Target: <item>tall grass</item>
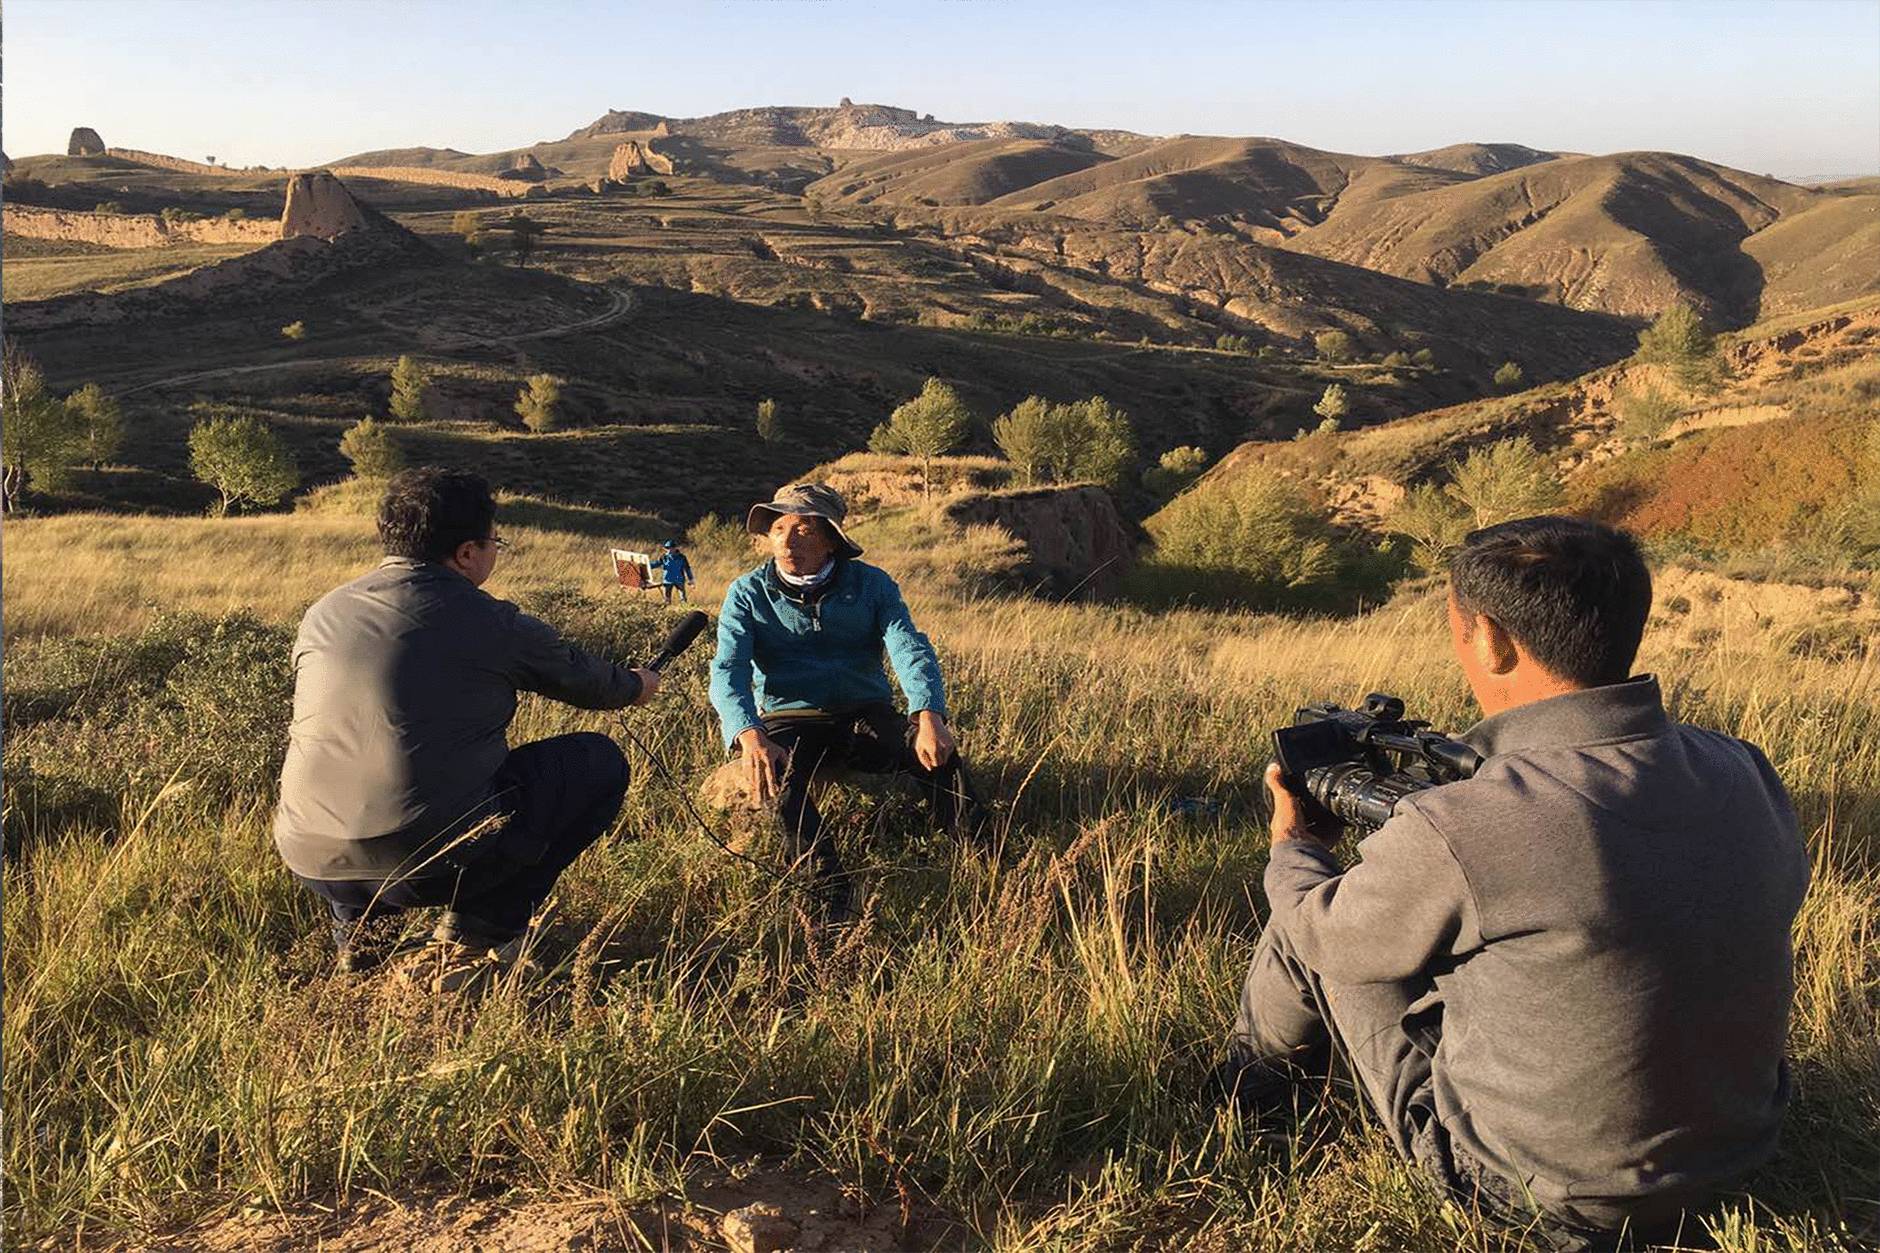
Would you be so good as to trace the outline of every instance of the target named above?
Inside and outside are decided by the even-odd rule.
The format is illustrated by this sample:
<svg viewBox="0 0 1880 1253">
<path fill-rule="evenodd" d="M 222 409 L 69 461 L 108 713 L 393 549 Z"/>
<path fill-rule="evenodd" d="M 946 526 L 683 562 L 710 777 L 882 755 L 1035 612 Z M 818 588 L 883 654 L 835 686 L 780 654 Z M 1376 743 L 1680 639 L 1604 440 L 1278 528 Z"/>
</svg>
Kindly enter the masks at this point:
<svg viewBox="0 0 1880 1253">
<path fill-rule="evenodd" d="M 866 922 L 838 939 L 810 932 L 795 891 L 727 857 L 685 818 L 677 792 L 720 760 L 699 655 L 684 659 L 654 706 L 627 716 L 635 781 L 616 828 L 567 875 L 546 956 L 561 972 L 543 988 L 464 1005 L 335 977 L 318 908 L 282 871 L 268 840 L 269 790 L 246 765 L 278 753 L 285 709 L 219 718 L 193 692 L 271 691 L 259 647 L 287 626 L 151 618 L 85 586 L 84 570 L 111 584 L 116 538 L 100 523 L 9 526 L 7 692 L 9 777 L 77 778 L 103 799 L 89 810 L 56 810 L 11 784 L 3 961 L 7 1218 L 15 1239 L 143 1232 L 236 1209 L 335 1205 L 370 1191 L 682 1197 L 700 1175 L 759 1156 L 840 1183 L 868 1202 L 924 1197 L 955 1213 L 975 1241 L 1002 1248 L 1514 1249 L 1520 1242 L 1431 1201 L 1350 1103 L 1336 1099 L 1289 1133 L 1247 1136 L 1221 1124 L 1198 1098 L 1260 925 L 1264 840 L 1251 798 L 1268 729 L 1303 701 L 1389 689 L 1444 727 L 1471 717 L 1428 594 L 1339 622 L 952 598 L 912 588 L 918 613 L 943 650 L 967 753 L 1000 806 L 1004 857 L 985 857 L 933 840 L 893 794 L 845 797 L 834 820 L 869 885 Z M 1798 658 L 1745 632 L 1688 652 L 1649 646 L 1680 716 L 1761 742 L 1792 787 L 1816 862 L 1815 882 L 1797 927 L 1796 1101 L 1779 1158 L 1713 1221 L 1726 1250 L 1854 1248 L 1873 1238 L 1880 1122 L 1880 662 Z M 278 620 L 371 558 L 360 535 L 324 519 L 188 524 L 144 589 L 175 606 L 221 612 L 228 594 L 202 563 L 255 587 L 262 618 Z M 589 540 L 531 531 L 504 579 L 592 646 L 644 653 L 670 619 L 663 607 L 598 594 L 542 593 L 590 569 Z M 613 719 L 528 699 L 516 738 L 619 727 Z M 87 646 L 61 639 L 94 611 L 137 638 Z M 1207 818 L 1169 800 L 1195 795 L 1224 802 Z M 700 578 L 716 587 L 732 570 L 708 556 Z"/>
</svg>

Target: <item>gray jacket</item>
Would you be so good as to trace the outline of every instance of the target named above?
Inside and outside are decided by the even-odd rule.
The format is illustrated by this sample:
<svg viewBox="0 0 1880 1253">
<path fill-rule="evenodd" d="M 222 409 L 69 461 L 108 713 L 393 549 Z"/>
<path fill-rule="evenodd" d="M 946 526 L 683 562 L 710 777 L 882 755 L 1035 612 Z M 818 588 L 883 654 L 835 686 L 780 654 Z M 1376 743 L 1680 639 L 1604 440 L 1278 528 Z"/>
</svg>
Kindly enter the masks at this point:
<svg viewBox="0 0 1880 1253">
<path fill-rule="evenodd" d="M 1541 1207 L 1596 1227 L 1703 1199 L 1771 1156 L 1789 1088 L 1783 1053 L 1793 988 L 1789 929 L 1808 883 L 1809 863 L 1786 792 L 1764 755 L 1750 743 L 1668 720 L 1650 676 L 1517 707 L 1481 722 L 1465 736 L 1487 759 L 1473 779 L 1416 794 L 1360 846 L 1362 860 L 1347 870 L 1315 843 L 1288 840 L 1275 848 L 1264 882 L 1274 916 L 1307 964 L 1329 982 L 1416 981 L 1425 992 L 1404 1020 L 1433 1050 L 1432 1108 L 1455 1146 L 1527 1190 Z"/>
<path fill-rule="evenodd" d="M 376 569 L 322 597 L 302 619 L 293 653 L 295 688 L 293 715 L 274 826 L 275 843 L 289 868 L 301 877 L 324 880 L 369 880 L 442 870 L 430 854 L 491 813 L 492 780 L 508 753 L 506 734 L 521 690 L 591 709 L 623 708 L 640 695 L 640 680 L 628 669 L 591 656 L 562 640 L 550 626 L 485 593 L 443 564 L 388 557 Z"/>
</svg>

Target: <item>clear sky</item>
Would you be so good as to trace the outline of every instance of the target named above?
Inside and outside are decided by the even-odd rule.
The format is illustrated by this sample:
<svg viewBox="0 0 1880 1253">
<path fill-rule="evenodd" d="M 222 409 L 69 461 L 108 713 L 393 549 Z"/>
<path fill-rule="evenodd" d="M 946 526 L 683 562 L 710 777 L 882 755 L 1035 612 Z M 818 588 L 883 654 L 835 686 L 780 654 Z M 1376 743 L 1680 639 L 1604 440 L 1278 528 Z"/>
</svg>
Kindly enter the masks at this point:
<svg viewBox="0 0 1880 1253">
<path fill-rule="evenodd" d="M 5 83 L 0 137 L 9 156 L 63 151 L 72 126 L 93 126 L 108 143 L 236 164 L 310 165 L 371 148 L 425 145 L 489 152 L 562 137 L 612 107 L 684 117 L 762 104 L 890 103 L 956 121 L 1021 120 L 1144 131 L 1276 136 L 1330 150 L 1383 155 L 1478 139 L 1568 151 L 1672 150 L 1783 177 L 1880 173 L 1880 0 L 1570 0 L 1231 3 L 1190 0 L 898 0 L 882 5 L 849 0 L 208 0 L 8 0 L 4 12 Z"/>
</svg>

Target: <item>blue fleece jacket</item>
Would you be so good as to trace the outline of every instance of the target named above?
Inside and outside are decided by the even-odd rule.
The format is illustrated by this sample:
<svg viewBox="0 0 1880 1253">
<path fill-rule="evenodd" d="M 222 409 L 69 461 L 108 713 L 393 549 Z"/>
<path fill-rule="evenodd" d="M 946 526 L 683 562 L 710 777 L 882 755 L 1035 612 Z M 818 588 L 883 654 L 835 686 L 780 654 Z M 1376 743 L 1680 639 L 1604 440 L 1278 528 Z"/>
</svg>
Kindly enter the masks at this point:
<svg viewBox="0 0 1880 1253">
<path fill-rule="evenodd" d="M 730 584 L 719 616 L 717 651 L 712 665 L 711 700 L 720 719 L 723 741 L 729 747 L 743 730 L 761 725 L 761 713 L 790 709 L 827 709 L 894 698 L 882 665 L 884 650 L 911 712 L 927 709 L 945 717 L 944 690 L 937 656 L 928 638 L 915 628 L 896 582 L 880 569 L 853 559 L 839 561 L 828 589 L 816 600 L 784 593 L 769 561 Z"/>
</svg>

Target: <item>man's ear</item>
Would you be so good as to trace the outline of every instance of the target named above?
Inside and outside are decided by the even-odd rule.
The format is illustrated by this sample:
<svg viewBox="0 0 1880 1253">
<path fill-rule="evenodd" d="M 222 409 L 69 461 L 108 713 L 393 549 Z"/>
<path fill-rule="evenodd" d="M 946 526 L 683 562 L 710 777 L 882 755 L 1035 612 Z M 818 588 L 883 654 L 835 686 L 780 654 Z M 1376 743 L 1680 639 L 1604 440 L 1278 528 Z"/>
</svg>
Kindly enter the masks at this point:
<svg viewBox="0 0 1880 1253">
<path fill-rule="evenodd" d="M 474 541 L 465 541 L 458 546 L 447 560 L 445 564 L 460 568 L 466 566 L 473 561 L 478 544 Z"/>
<path fill-rule="evenodd" d="M 1507 675 L 1513 671 L 1519 659 L 1513 638 L 1499 623 L 1489 616 L 1477 613 L 1471 616 L 1468 643 L 1482 669 L 1487 673 L 1499 676 Z"/>
</svg>

